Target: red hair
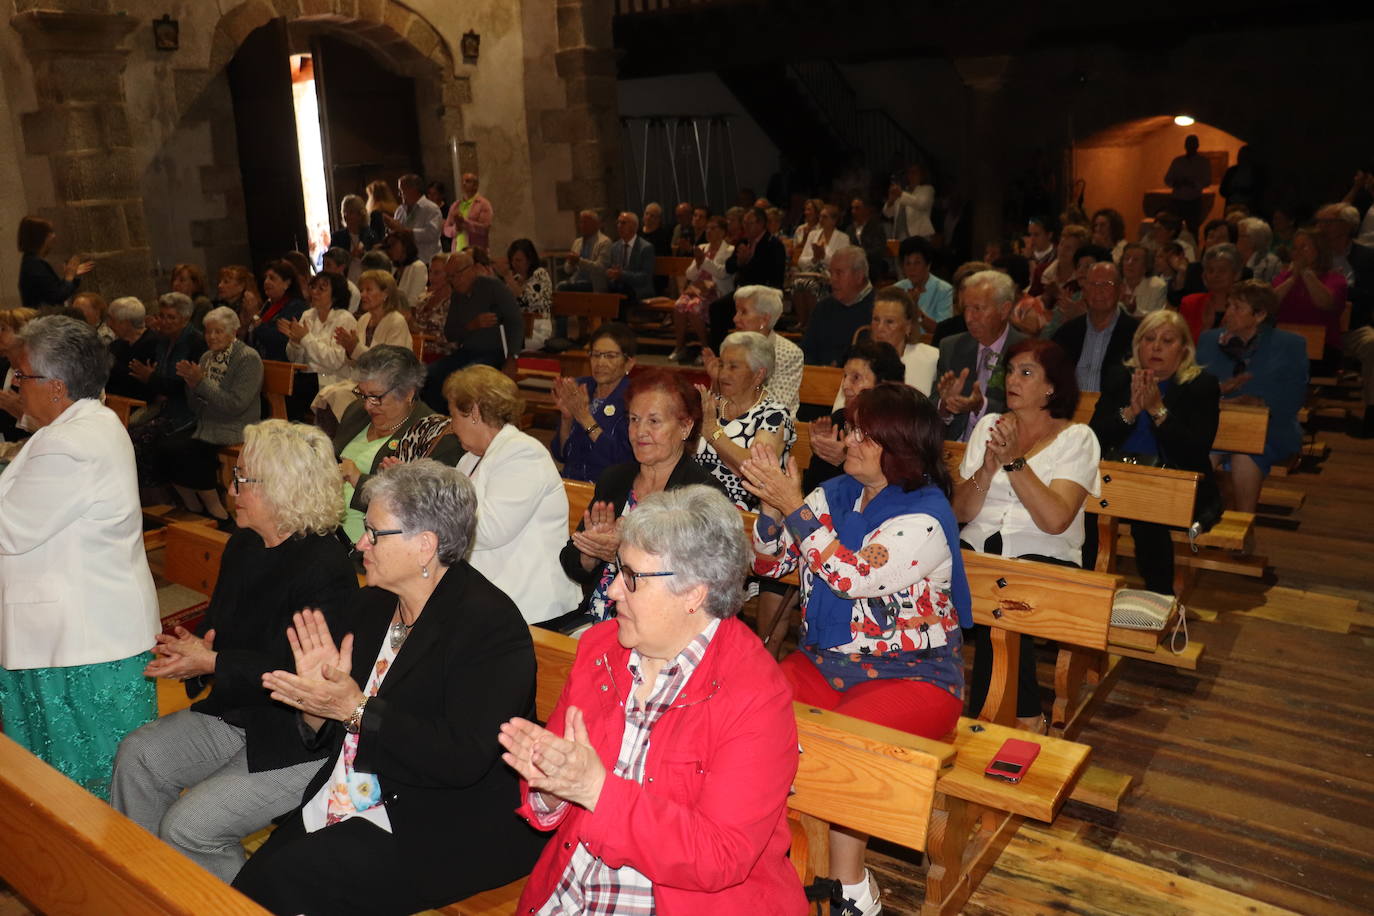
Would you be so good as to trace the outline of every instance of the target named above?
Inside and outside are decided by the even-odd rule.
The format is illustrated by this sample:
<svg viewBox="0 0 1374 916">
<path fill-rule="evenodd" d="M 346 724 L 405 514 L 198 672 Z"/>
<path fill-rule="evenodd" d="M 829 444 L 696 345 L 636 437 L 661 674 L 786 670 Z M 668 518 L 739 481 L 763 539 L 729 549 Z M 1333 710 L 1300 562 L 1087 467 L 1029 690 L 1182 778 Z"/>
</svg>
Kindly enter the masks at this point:
<svg viewBox="0 0 1374 916">
<path fill-rule="evenodd" d="M 702 423 L 701 398 L 684 373 L 660 368 L 649 368 L 632 375 L 626 397 L 627 407 L 639 395 L 655 391 L 662 392 L 675 402 L 676 418 L 690 420 L 691 427 L 685 443 L 686 451 L 691 452 L 695 450 Z"/>
<path fill-rule="evenodd" d="M 952 490 L 952 482 L 942 458 L 944 426 L 933 403 L 914 388 L 898 382 L 884 382 L 863 392 L 847 406 L 847 423 L 882 446 L 881 469 L 889 484 L 896 485 L 909 492 L 929 483 L 939 487 L 948 498 Z"/>
</svg>

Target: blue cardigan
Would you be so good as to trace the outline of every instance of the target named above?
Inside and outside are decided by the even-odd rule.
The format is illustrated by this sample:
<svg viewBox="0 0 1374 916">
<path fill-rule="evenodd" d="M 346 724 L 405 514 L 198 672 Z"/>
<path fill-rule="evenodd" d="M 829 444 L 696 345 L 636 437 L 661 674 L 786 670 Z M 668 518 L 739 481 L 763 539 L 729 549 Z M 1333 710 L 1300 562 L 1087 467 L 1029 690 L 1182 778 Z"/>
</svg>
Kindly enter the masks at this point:
<svg viewBox="0 0 1374 916">
<path fill-rule="evenodd" d="M 1275 460 L 1297 452 L 1302 445 L 1302 432 L 1297 415 L 1305 400 L 1308 377 L 1308 362 L 1303 337 L 1265 324 L 1259 330 L 1259 344 L 1246 370 L 1254 376 L 1229 396 L 1251 396 L 1261 398 L 1270 410 L 1266 439 L 1266 454 Z M 1209 372 L 1223 382 L 1235 375 L 1232 359 L 1221 351 L 1219 343 L 1222 328 L 1205 331 L 1199 338 L 1196 358 Z"/>
<path fill-rule="evenodd" d="M 621 380 L 593 416 L 603 433 L 594 441 L 575 421 L 565 442 L 556 432 L 551 444 L 551 450 L 555 459 L 563 463 L 562 477 L 569 479 L 596 482 L 607 468 L 634 459 L 629 440 L 626 396 L 629 384 L 628 375 Z M 579 378 L 578 383 L 587 391 L 590 402 L 594 395 L 596 382 L 590 376 Z"/>
</svg>

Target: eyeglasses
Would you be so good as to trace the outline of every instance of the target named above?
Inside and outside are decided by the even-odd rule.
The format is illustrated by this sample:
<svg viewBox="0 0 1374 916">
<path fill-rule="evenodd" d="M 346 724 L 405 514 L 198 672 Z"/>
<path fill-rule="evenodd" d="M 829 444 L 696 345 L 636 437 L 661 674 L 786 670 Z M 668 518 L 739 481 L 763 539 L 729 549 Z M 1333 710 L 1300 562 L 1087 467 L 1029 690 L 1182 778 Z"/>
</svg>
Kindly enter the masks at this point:
<svg viewBox="0 0 1374 916">
<path fill-rule="evenodd" d="M 21 383 L 26 380 L 46 380 L 50 378 L 49 376 L 24 373 L 17 369 L 13 370 L 13 379 L 16 384 Z"/>
<path fill-rule="evenodd" d="M 351 391 L 355 398 L 360 399 L 373 406 L 379 406 L 384 398 L 394 390 L 394 388 L 390 388 L 378 395 L 367 394 L 356 387 Z"/>
<path fill-rule="evenodd" d="M 391 535 L 404 534 L 403 529 L 393 529 L 379 530 L 364 522 L 364 531 L 369 542 L 372 546 L 376 545 L 378 539 L 382 537 Z"/>
<path fill-rule="evenodd" d="M 588 353 L 589 359 L 609 361 L 614 361 L 625 357 L 624 353 L 620 351 L 592 351 Z"/>
<path fill-rule="evenodd" d="M 847 435 L 852 438 L 856 444 L 861 444 L 868 439 L 867 433 L 863 430 L 856 426 L 850 426 L 847 431 Z"/>
<path fill-rule="evenodd" d="M 622 559 L 617 554 L 616 561 L 620 574 L 623 578 L 626 589 L 629 593 L 634 593 L 637 588 L 637 581 L 642 578 L 662 577 L 675 575 L 674 571 L 646 572 L 637 572 L 625 565 Z"/>
<path fill-rule="evenodd" d="M 1084 283 L 1085 286 L 1098 288 L 1107 287 L 1113 287 L 1117 286 L 1116 281 L 1091 281 Z"/>
<path fill-rule="evenodd" d="M 241 484 L 248 483 L 256 483 L 263 482 L 259 478 L 249 478 L 241 476 L 241 469 L 237 466 L 233 466 L 232 471 L 232 485 L 235 496 L 240 495 Z"/>
</svg>

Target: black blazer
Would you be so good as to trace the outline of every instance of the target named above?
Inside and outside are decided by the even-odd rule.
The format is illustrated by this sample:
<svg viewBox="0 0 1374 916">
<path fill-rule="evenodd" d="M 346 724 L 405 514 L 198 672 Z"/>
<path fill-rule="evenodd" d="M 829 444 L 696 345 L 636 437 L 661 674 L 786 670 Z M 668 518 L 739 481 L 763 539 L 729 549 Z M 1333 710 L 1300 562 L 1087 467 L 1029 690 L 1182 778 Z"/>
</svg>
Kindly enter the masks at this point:
<svg viewBox="0 0 1374 916">
<path fill-rule="evenodd" d="M 350 233 L 346 227 L 341 227 L 332 233 L 330 247 L 339 248 L 352 255 Z M 381 239 L 375 234 L 371 226 L 363 226 L 359 233 L 359 239 L 365 251 L 373 248 L 380 243 Z"/>
<path fill-rule="evenodd" d="M 957 374 L 962 370 L 969 369 L 961 395 L 970 394 L 978 376 L 977 363 L 980 344 L 969 332 L 941 339 L 936 375 L 937 381 L 948 371 Z M 982 392 L 988 404 L 983 413 L 1003 413 L 1006 409 L 1004 372 L 1003 383 L 997 386 L 990 385 L 989 390 Z M 946 429 L 945 438 L 949 440 L 958 440 L 962 438 L 968 423 L 968 413 L 955 415 Z M 998 366 L 1005 370 L 1007 354 L 1013 346 L 1025 339 L 1025 335 L 1013 327 L 1008 327 L 1005 344 L 998 358 Z M 990 382 L 997 378 L 998 369 L 994 368 Z"/>
<path fill-rule="evenodd" d="M 1109 367 L 1119 366 L 1130 356 L 1133 337 L 1139 323 L 1138 319 L 1123 313 L 1119 313 L 1099 371 L 1098 386 L 1100 392 Z M 1060 327 L 1053 337 L 1053 341 L 1065 351 L 1071 362 L 1076 366 L 1082 356 L 1088 325 L 1088 318 L 1086 314 L 1070 320 Z"/>
<path fill-rule="evenodd" d="M 1354 274 L 1355 282 L 1348 293 L 1352 311 L 1350 329 L 1356 329 L 1374 322 L 1374 247 L 1353 243 L 1347 255 L 1347 259 Z"/>
<path fill-rule="evenodd" d="M 417 397 L 414 406 L 404 422 L 389 436 L 388 441 L 379 448 L 371 467 L 363 469 L 349 506 L 363 512 L 366 507 L 362 499 L 363 487 L 367 480 L 380 469 L 382 459 L 395 456 L 403 439 L 418 420 L 436 413 Z M 361 401 L 356 401 L 344 411 L 333 439 L 333 447 L 337 458 L 341 459 L 343 450 L 371 421 Z M 443 437 L 428 457 L 453 467 L 465 452 L 456 436 L 450 434 Z"/>
<path fill-rule="evenodd" d="M 377 695 L 369 700 L 362 721 L 355 768 L 376 775 L 401 858 L 411 865 L 401 879 L 435 906 L 527 875 L 547 839 L 513 813 L 521 803 L 517 774 L 503 763 L 497 737 L 500 725 L 515 716 L 534 718 L 536 661 L 529 629 L 513 601 L 464 560 L 447 569 L 400 650 Z M 348 614 L 353 624 L 352 677 L 365 687 L 396 607 L 396 595 L 371 586 L 358 592 Z M 309 802 L 330 777 L 346 734 L 340 722 L 328 721 L 310 743 L 329 749 L 329 760 L 306 789 L 301 802 Z"/>
<path fill-rule="evenodd" d="M 592 502 L 604 501 L 612 503 L 619 518 L 641 465 L 633 460 L 606 468 L 596 483 Z M 665 491 L 695 484 L 706 484 L 724 493 L 722 485 L 685 450 L 665 483 Z M 602 563 L 589 572 L 581 564 L 581 553 L 570 538 L 560 552 L 560 563 L 570 579 L 587 587 L 594 587 L 599 581 L 607 564 Z M 584 524 L 579 520 L 577 531 L 583 530 Z M 581 610 L 587 609 L 585 597 Z"/>
<path fill-rule="evenodd" d="M 45 306 L 61 306 L 76 293 L 81 282 L 79 277 L 69 281 L 60 276 L 47 260 L 35 254 L 26 253 L 22 256 L 19 275 L 19 291 L 22 306 L 36 309 Z"/>
<path fill-rule="evenodd" d="M 276 769 L 323 757 L 323 749 L 312 750 L 302 746 L 295 711 L 271 699 L 260 680 L 267 671 L 292 669 L 293 656 L 286 634 L 294 613 L 308 606 L 321 609 L 334 632 L 343 633 L 343 608 L 358 591 L 357 577 L 345 546 L 329 534 L 292 538 L 269 550 L 255 532 L 242 528 L 230 538 L 224 550 L 221 569 L 200 634 L 215 629 L 216 664 L 211 695 L 191 707 L 196 712 L 217 717 L 245 729 L 247 762 L 250 773 Z M 187 694 L 193 697 L 202 691 L 208 678 L 191 678 L 186 683 Z"/>
<path fill-rule="evenodd" d="M 786 250 L 782 243 L 776 236 L 766 232 L 760 237 L 753 255 L 747 263 L 741 266 L 733 253 L 726 263 L 726 271 L 735 275 L 735 288 L 751 285 L 763 285 L 782 290 L 788 259 Z"/>
<path fill-rule="evenodd" d="M 1159 457 L 1170 467 L 1202 473 L 1196 505 L 1215 504 L 1219 499 L 1219 491 L 1212 473 L 1210 454 L 1217 430 L 1219 418 L 1220 389 L 1216 377 L 1204 371 L 1189 382 L 1173 385 L 1162 400 L 1168 414 L 1164 423 L 1155 429 L 1160 452 Z M 1130 403 L 1132 369 L 1118 365 L 1104 372 L 1104 386 L 1089 424 L 1098 438 L 1106 460 L 1109 452 L 1122 448 L 1134 428 L 1121 421 L 1120 410 Z"/>
</svg>

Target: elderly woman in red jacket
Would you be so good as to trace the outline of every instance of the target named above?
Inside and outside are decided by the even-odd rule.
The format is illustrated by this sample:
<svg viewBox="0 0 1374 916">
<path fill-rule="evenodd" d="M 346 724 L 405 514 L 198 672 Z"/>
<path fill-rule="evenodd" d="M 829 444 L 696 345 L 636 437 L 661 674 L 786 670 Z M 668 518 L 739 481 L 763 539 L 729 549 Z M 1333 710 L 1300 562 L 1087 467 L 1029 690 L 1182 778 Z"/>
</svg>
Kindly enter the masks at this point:
<svg viewBox="0 0 1374 916">
<path fill-rule="evenodd" d="M 517 717 L 501 727 L 504 760 L 521 774 L 524 803 L 519 812 L 538 828 L 558 831 L 539 859 L 520 901 L 517 912 L 700 914 L 803 914 L 807 906 L 797 873 L 787 858 L 791 835 L 786 820 L 787 796 L 799 762 L 790 686 L 756 636 L 736 618 L 750 556 L 738 512 L 724 495 L 699 484 L 648 496 L 623 521 L 617 576 L 608 592 L 617 602 L 618 615 L 584 634 L 568 681 L 547 729 Z"/>
</svg>

